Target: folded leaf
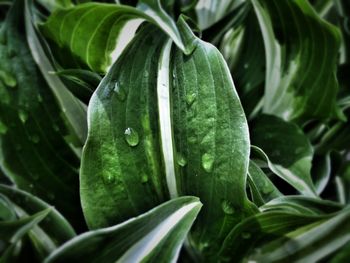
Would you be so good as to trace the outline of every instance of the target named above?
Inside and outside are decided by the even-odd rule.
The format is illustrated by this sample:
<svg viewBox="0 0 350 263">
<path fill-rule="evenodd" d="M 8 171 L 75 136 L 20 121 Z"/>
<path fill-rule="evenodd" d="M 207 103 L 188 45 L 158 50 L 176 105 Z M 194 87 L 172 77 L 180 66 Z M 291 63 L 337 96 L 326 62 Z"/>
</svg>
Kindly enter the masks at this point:
<svg viewBox="0 0 350 263">
<path fill-rule="evenodd" d="M 51 254 L 45 261 L 45 263 L 83 261 L 88 263 L 141 262 L 176 262 L 182 245 L 189 230 L 199 211 L 202 206 L 198 198 L 192 197 L 181 197 L 167 202 L 157 207 L 146 213 L 115 226 L 88 232 L 77 237 L 68 242 Z"/>
<path fill-rule="evenodd" d="M 336 70 L 338 51 L 340 43 L 340 33 L 335 27 L 321 19 L 306 0 L 287 1 L 267 0 L 252 0 L 264 39 L 266 56 L 266 72 L 265 93 L 263 111 L 269 114 L 273 114 L 287 120 L 295 120 L 304 121 L 313 118 L 319 119 L 338 118 L 345 119 L 336 103 L 338 85 L 335 74 Z"/>
<path fill-rule="evenodd" d="M 105 72 L 114 60 L 119 57 L 122 51 L 133 37 L 136 30 L 143 21 L 147 21 L 156 25 L 172 38 L 177 45 L 187 53 L 190 52 L 184 44 L 173 20 L 164 11 L 160 5 L 159 0 L 144 0 L 139 3 L 138 9 L 129 6 L 98 3 L 89 3 L 76 6 L 72 8 L 58 10 L 51 15 L 48 20 L 42 27 L 42 31 L 47 38 L 50 39 L 56 55 L 62 54 L 59 62 L 68 68 L 87 67 L 97 72 Z"/>
<path fill-rule="evenodd" d="M 78 173 L 79 161 L 76 155 L 64 137 L 69 135 L 66 123 L 62 117 L 60 109 L 52 93 L 36 65 L 30 53 L 23 31 L 24 27 L 23 12 L 24 8 L 23 1 L 15 1 L 1 29 L 0 35 L 3 42 L 0 43 L 0 58 L 1 62 L 0 69 L 1 74 L 0 83 L 0 163 L 2 171 L 15 182 L 18 187 L 27 191 L 33 192 L 41 198 L 56 206 L 58 210 L 71 220 L 72 224 L 82 227 L 82 215 L 79 211 L 80 203 L 78 191 Z"/>
<path fill-rule="evenodd" d="M 298 190 L 305 195 L 314 196 L 316 195 L 311 177 L 311 165 L 313 153 L 313 148 L 301 129 L 297 125 L 285 121 L 277 117 L 269 115 L 261 115 L 251 126 L 251 135 L 252 143 L 262 149 L 268 157 L 268 163 L 271 170 Z M 260 153 L 263 158 L 266 157 L 263 153 Z"/>
</svg>

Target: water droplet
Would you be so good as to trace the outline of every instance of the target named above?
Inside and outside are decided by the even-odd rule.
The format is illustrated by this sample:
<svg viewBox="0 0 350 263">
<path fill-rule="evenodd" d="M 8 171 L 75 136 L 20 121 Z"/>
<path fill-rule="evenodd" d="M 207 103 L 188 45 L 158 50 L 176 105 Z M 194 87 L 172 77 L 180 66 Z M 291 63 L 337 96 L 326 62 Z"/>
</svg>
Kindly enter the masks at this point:
<svg viewBox="0 0 350 263">
<path fill-rule="evenodd" d="M 295 154 L 298 155 L 302 153 L 303 153 L 304 149 L 303 147 L 297 147 L 295 150 Z"/>
<path fill-rule="evenodd" d="M 186 97 L 186 102 L 188 106 L 191 106 L 194 102 L 196 100 L 197 94 L 195 93 L 190 93 L 192 94 L 187 94 Z"/>
<path fill-rule="evenodd" d="M 103 182 L 108 185 L 113 183 L 115 182 L 115 178 L 113 174 L 107 171 L 104 171 L 102 174 Z"/>
<path fill-rule="evenodd" d="M 144 77 L 147 78 L 149 77 L 149 72 L 146 70 L 144 73 Z"/>
<path fill-rule="evenodd" d="M 221 205 L 222 209 L 225 214 L 231 215 L 235 213 L 235 210 L 231 202 L 227 200 L 223 200 Z"/>
<path fill-rule="evenodd" d="M 29 184 L 29 188 L 33 189 L 34 187 L 34 185 L 33 184 Z"/>
<path fill-rule="evenodd" d="M 124 90 L 119 84 L 120 83 L 116 82 L 113 90 L 114 91 L 116 95 L 118 100 L 123 101 L 126 99 L 126 94 Z"/>
<path fill-rule="evenodd" d="M 246 70 L 249 66 L 249 64 L 247 63 L 246 64 L 245 62 L 244 67 Z"/>
<path fill-rule="evenodd" d="M 272 186 L 271 188 L 268 184 L 267 186 L 263 187 L 262 191 L 264 194 L 268 194 L 272 192 L 273 191 Z"/>
<path fill-rule="evenodd" d="M 145 174 L 143 175 L 142 175 L 141 179 L 141 183 L 144 184 L 146 184 L 147 183 L 149 179 L 147 175 Z"/>
<path fill-rule="evenodd" d="M 125 139 L 130 146 L 134 146 L 133 147 L 138 145 L 139 141 L 139 136 L 137 132 L 131 128 L 130 127 L 126 129 L 124 133 L 125 137 Z"/>
<path fill-rule="evenodd" d="M 211 154 L 207 153 L 205 153 L 202 157 L 202 165 L 205 171 L 207 172 L 211 172 L 213 167 L 214 162 L 214 158 Z"/>
<path fill-rule="evenodd" d="M 6 134 L 8 130 L 8 128 L 0 119 L 0 134 Z"/>
<path fill-rule="evenodd" d="M 13 88 L 14 87 L 17 85 L 17 81 L 14 75 L 8 72 L 6 72 L 2 70 L 0 70 L 0 78 L 4 84 L 8 86 Z"/>
<path fill-rule="evenodd" d="M 251 238 L 251 233 L 248 232 L 244 232 L 241 234 L 243 239 L 247 239 Z"/>
<path fill-rule="evenodd" d="M 187 160 L 185 158 L 181 153 L 177 153 L 176 160 L 177 160 L 177 164 L 182 167 L 183 167 L 187 164 Z"/>
<path fill-rule="evenodd" d="M 20 119 L 22 123 L 26 123 L 26 122 L 28 119 L 28 114 L 25 110 L 21 109 L 20 109 L 18 113 L 19 119 Z"/>
<path fill-rule="evenodd" d="M 36 144 L 40 142 L 40 137 L 39 136 L 35 134 L 36 135 L 32 135 L 30 139 L 32 142 Z"/>
</svg>

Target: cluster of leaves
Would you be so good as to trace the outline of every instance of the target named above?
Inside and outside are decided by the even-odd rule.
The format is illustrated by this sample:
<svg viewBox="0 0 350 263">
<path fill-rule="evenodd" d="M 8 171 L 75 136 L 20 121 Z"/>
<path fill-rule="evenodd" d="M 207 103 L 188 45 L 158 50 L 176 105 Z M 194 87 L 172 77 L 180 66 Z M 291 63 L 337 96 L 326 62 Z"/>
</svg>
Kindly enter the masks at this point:
<svg viewBox="0 0 350 263">
<path fill-rule="evenodd" d="M 350 78 L 350 6 L 347 0 L 171 0 L 108 1 L 70 0 L 0 0 L 0 262 L 177 262 L 284 262 L 305 261 L 349 262 L 350 258 L 350 144 Z"/>
</svg>

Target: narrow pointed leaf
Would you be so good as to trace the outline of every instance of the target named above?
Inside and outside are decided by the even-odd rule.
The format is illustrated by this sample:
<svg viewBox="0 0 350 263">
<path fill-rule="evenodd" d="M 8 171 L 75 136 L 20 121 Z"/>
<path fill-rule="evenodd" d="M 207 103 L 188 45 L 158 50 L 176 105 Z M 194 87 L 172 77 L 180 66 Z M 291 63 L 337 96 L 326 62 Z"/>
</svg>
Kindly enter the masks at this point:
<svg viewBox="0 0 350 263">
<path fill-rule="evenodd" d="M 249 259 L 261 262 L 285 262 L 285 260 L 295 262 L 299 261 L 310 262 L 317 262 L 336 251 L 350 241 L 350 213 L 348 209 L 326 221 L 311 228 L 307 227 L 302 228 L 288 234 L 283 237 L 265 245 L 254 255 Z"/>
<path fill-rule="evenodd" d="M 46 259 L 45 263 L 82 261 L 89 263 L 140 262 L 176 262 L 181 247 L 189 230 L 201 207 L 201 204 L 198 198 L 190 197 L 181 197 L 167 202 L 157 207 L 146 213 L 115 226 L 92 231 L 83 234 L 71 240 L 57 250 Z"/>
</svg>

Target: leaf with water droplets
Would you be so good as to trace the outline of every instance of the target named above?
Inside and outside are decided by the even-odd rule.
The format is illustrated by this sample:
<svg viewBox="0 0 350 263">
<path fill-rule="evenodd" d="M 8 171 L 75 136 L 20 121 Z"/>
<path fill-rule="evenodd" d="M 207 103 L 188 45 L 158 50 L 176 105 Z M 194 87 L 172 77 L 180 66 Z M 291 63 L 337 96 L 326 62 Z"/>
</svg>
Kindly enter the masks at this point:
<svg viewBox="0 0 350 263">
<path fill-rule="evenodd" d="M 139 141 L 139 136 L 137 132 L 132 128 L 130 128 L 130 127 L 126 129 L 124 133 L 125 137 L 125 139 L 129 145 L 133 147 L 138 145 Z"/>
<path fill-rule="evenodd" d="M 197 46 L 191 55 L 186 56 L 179 50 L 174 50 L 172 64 L 174 79 L 171 102 L 173 115 L 172 116 L 175 152 L 186 153 L 186 169 L 178 169 L 177 183 L 180 193 L 198 196 L 204 205 L 198 221 L 192 230 L 191 243 L 201 254 L 214 256 L 217 252 L 220 244 L 232 227 L 248 214 L 255 212 L 255 208 L 247 199 L 245 188 L 249 157 L 249 141 L 247 121 L 237 94 L 227 65 L 219 51 L 213 46 L 196 38 Z M 182 23 L 182 28 L 186 30 L 185 22 L 180 19 L 179 23 Z M 206 247 L 201 246 L 203 242 L 209 243 Z"/>
</svg>

